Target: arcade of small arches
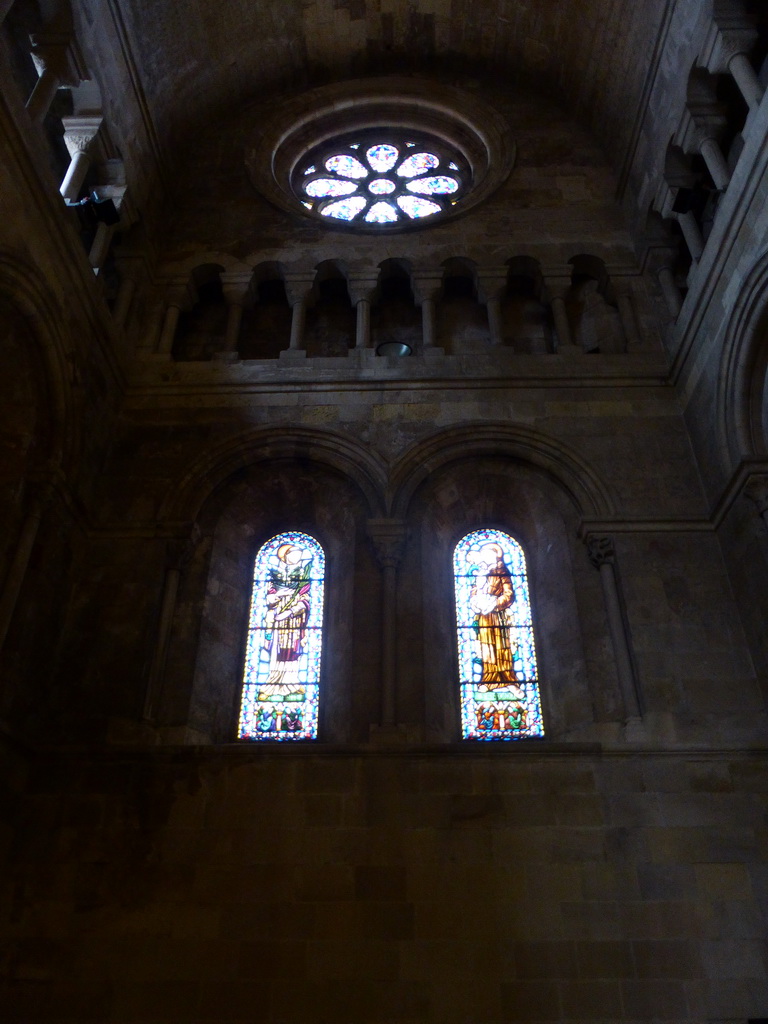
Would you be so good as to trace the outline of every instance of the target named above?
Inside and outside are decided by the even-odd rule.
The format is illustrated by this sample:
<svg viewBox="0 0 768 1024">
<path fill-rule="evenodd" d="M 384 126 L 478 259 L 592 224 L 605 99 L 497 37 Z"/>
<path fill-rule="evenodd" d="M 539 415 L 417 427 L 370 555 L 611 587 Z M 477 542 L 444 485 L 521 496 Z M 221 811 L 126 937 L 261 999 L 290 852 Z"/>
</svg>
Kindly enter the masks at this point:
<svg viewBox="0 0 768 1024">
<path fill-rule="evenodd" d="M 408 259 L 390 258 L 375 268 L 360 269 L 335 260 L 326 260 L 312 271 L 287 270 L 280 263 L 259 263 L 253 268 L 227 269 L 213 257 L 169 284 L 162 327 L 156 327 L 156 351 L 180 361 L 224 359 L 272 359 L 287 353 L 301 353 L 309 357 L 344 357 L 354 350 L 378 350 L 389 342 L 403 342 L 414 355 L 440 347 L 448 354 L 502 347 L 524 354 L 619 353 L 644 350 L 639 319 L 648 315 L 648 304 L 637 278 L 610 273 L 602 259 L 583 254 L 574 256 L 567 265 L 550 272 L 529 256 L 511 257 L 502 267 L 480 267 L 468 258 L 452 258 L 433 268 L 415 267 Z"/>
</svg>

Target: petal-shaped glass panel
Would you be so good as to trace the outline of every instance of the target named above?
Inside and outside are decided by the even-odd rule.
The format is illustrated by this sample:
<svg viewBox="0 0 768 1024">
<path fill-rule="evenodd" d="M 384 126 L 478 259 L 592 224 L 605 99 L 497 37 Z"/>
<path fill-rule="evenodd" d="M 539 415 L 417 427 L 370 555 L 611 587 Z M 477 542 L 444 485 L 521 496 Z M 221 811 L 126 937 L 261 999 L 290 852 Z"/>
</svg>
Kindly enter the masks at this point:
<svg viewBox="0 0 768 1024">
<path fill-rule="evenodd" d="M 340 154 L 330 157 L 325 163 L 326 169 L 344 176 L 352 178 L 363 178 L 368 176 L 369 172 L 360 161 L 349 155 Z"/>
<path fill-rule="evenodd" d="M 449 169 L 456 171 L 460 170 L 459 169 L 457 165 L 453 162 L 450 162 L 448 165 Z"/>
<path fill-rule="evenodd" d="M 458 181 L 452 177 L 444 176 L 435 176 L 433 177 L 421 178 L 406 184 L 409 191 L 421 194 L 449 194 L 457 191 L 459 186 Z"/>
<path fill-rule="evenodd" d="M 371 206 L 365 217 L 366 222 L 373 223 L 390 223 L 398 220 L 397 212 L 390 202 L 379 201 Z"/>
<path fill-rule="evenodd" d="M 366 205 L 367 201 L 364 197 L 352 196 L 326 205 L 320 212 L 325 216 L 350 221 L 354 219 Z"/>
<path fill-rule="evenodd" d="M 368 149 L 366 156 L 371 167 L 378 172 L 385 172 L 393 168 L 398 159 L 399 153 L 396 147 L 386 144 L 379 144 Z"/>
<path fill-rule="evenodd" d="M 441 207 L 437 204 L 429 200 L 415 196 L 403 196 L 398 198 L 397 202 L 401 209 L 410 217 L 414 219 L 431 215 L 441 211 Z"/>
<path fill-rule="evenodd" d="M 423 174 L 435 168 L 439 165 L 439 158 L 432 153 L 421 152 L 408 157 L 397 169 L 397 174 L 402 177 L 414 177 L 417 175 Z"/>
<path fill-rule="evenodd" d="M 341 196 L 348 195 L 356 190 L 359 186 L 356 182 L 322 178 L 316 179 L 306 184 L 305 189 L 306 193 L 312 197 Z"/>
<path fill-rule="evenodd" d="M 388 194 L 392 192 L 396 189 L 395 183 L 387 179 L 378 178 L 380 179 L 375 179 L 368 184 L 368 189 L 372 194 L 379 195 Z"/>
<path fill-rule="evenodd" d="M 304 174 L 307 175 L 315 172 L 316 171 L 316 167 L 314 165 L 310 165 L 304 172 Z"/>
</svg>

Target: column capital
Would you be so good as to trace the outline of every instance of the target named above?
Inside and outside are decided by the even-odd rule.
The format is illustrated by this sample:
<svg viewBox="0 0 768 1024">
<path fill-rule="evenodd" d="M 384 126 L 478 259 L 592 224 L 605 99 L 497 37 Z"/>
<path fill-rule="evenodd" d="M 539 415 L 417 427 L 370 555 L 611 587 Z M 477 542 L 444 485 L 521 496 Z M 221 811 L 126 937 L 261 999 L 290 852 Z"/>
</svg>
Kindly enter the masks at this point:
<svg viewBox="0 0 768 1024">
<path fill-rule="evenodd" d="M 424 301 L 436 300 L 442 288 L 443 279 L 442 274 L 424 273 L 417 272 L 413 274 L 412 285 L 415 300 L 421 305 Z"/>
<path fill-rule="evenodd" d="M 193 556 L 202 538 L 202 533 L 198 525 L 194 524 L 187 536 L 180 536 L 167 539 L 165 545 L 166 569 L 184 570 Z"/>
<path fill-rule="evenodd" d="M 658 274 L 662 269 L 667 268 L 673 271 L 679 257 L 679 248 L 675 245 L 671 244 L 669 245 L 652 246 L 647 249 L 645 264 L 646 268 L 653 273 Z"/>
<path fill-rule="evenodd" d="M 243 305 L 252 281 L 253 273 L 249 270 L 240 272 L 225 272 L 220 275 L 221 284 L 224 296 L 228 304 L 233 305 Z"/>
<path fill-rule="evenodd" d="M 103 121 L 102 114 L 72 117 L 65 117 L 61 118 L 64 129 L 64 141 L 71 159 L 78 153 L 86 153 L 97 135 Z"/>
<path fill-rule="evenodd" d="M 615 546 L 612 538 L 608 536 L 602 535 L 588 534 L 585 540 L 588 556 L 591 563 L 594 567 L 598 569 L 604 564 L 614 564 L 615 560 Z"/>
<path fill-rule="evenodd" d="M 378 275 L 350 275 L 347 282 L 350 299 L 354 306 L 361 300 L 366 300 L 371 301 L 378 284 Z"/>
<path fill-rule="evenodd" d="M 751 475 L 743 489 L 743 495 L 756 505 L 758 515 L 763 516 L 768 510 L 768 474 Z"/>
<path fill-rule="evenodd" d="M 543 278 L 546 293 L 546 297 L 550 302 L 558 298 L 563 299 L 571 287 L 572 283 L 571 271 L 566 271 L 555 273 L 544 273 Z"/>
<path fill-rule="evenodd" d="M 88 78 L 87 65 L 77 43 L 69 33 L 52 30 L 45 30 L 30 35 L 31 55 L 39 74 L 48 71 L 55 75 L 63 85 L 75 87 Z"/>
<path fill-rule="evenodd" d="M 405 524 L 402 520 L 386 519 L 370 519 L 367 524 L 369 536 L 373 544 L 377 558 L 382 568 L 396 568 L 401 560 L 405 546 L 406 530 Z"/>
<path fill-rule="evenodd" d="M 172 306 L 182 310 L 188 310 L 194 305 L 197 299 L 195 290 L 189 278 L 179 278 L 168 283 L 166 290 L 166 302 L 167 306 Z"/>
<path fill-rule="evenodd" d="M 739 53 L 749 54 L 758 39 L 758 32 L 746 15 L 740 0 L 715 0 L 714 5 L 713 18 L 700 57 L 701 62 L 709 72 L 714 74 L 727 72 L 729 60 Z"/>
<path fill-rule="evenodd" d="M 289 304 L 292 306 L 307 299 L 314 283 L 315 277 L 314 272 L 304 271 L 298 271 L 296 272 L 289 272 L 284 275 L 284 284 Z"/>
<path fill-rule="evenodd" d="M 487 303 L 492 300 L 501 298 L 506 289 L 507 283 L 507 277 L 506 273 L 479 270 L 477 277 L 478 296 L 483 302 Z"/>
</svg>

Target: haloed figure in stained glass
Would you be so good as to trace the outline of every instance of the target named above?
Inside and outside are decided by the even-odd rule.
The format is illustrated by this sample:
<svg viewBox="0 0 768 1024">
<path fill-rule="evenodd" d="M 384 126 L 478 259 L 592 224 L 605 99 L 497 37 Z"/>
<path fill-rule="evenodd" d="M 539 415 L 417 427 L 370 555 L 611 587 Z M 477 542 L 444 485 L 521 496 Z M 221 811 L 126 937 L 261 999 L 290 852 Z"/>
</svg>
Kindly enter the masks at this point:
<svg viewBox="0 0 768 1024">
<path fill-rule="evenodd" d="M 274 536 L 263 545 L 256 556 L 244 669 L 239 738 L 254 740 L 287 740 L 314 739 L 317 735 L 325 561 L 322 546 L 313 538 L 296 530 Z"/>
<path fill-rule="evenodd" d="M 459 540 L 454 552 L 454 578 L 460 682 L 462 735 L 465 739 L 486 740 L 510 740 L 544 735 L 525 557 L 522 548 L 512 537 L 500 530 L 481 528 Z"/>
<path fill-rule="evenodd" d="M 277 697 L 288 700 L 304 700 L 305 692 L 299 678 L 299 667 L 310 608 L 310 573 L 312 557 L 297 547 L 287 543 L 280 546 L 276 553 L 280 566 L 271 568 L 266 598 L 265 626 L 263 646 L 270 653 L 270 668 L 268 677 L 260 689 L 258 699 L 263 702 Z"/>
<path fill-rule="evenodd" d="M 473 625 L 477 635 L 482 663 L 482 675 L 477 687 L 478 691 L 511 690 L 519 695 L 520 689 L 514 667 L 514 655 L 510 627 L 506 610 L 516 601 L 510 572 L 504 560 L 502 549 L 497 543 L 483 545 L 479 552 L 479 569 L 470 592 L 470 607 L 476 616 Z"/>
</svg>

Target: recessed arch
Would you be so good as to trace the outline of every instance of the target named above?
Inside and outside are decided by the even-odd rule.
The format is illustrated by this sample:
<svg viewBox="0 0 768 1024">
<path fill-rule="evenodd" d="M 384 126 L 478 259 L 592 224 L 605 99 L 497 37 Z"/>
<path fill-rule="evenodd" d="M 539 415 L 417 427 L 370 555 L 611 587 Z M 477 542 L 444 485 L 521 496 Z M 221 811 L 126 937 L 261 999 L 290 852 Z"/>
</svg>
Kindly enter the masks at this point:
<svg viewBox="0 0 768 1024">
<path fill-rule="evenodd" d="M 390 481 L 390 501 L 393 515 L 404 518 L 414 494 L 420 484 L 438 469 L 452 462 L 478 456 L 493 455 L 506 456 L 543 469 L 557 481 L 582 516 L 599 518 L 610 517 L 616 508 L 616 501 L 608 486 L 586 462 L 563 443 L 530 428 L 502 425 L 477 424 L 446 430 L 415 445 L 394 465 Z"/>
<path fill-rule="evenodd" d="M 720 364 L 718 396 L 718 422 L 721 450 L 733 464 L 743 458 L 763 457 L 768 453 L 768 432 L 765 421 L 768 399 L 764 393 L 768 380 L 768 250 L 758 258 L 747 276 L 735 304 L 726 330 Z"/>
<path fill-rule="evenodd" d="M 287 429 L 273 428 L 242 433 L 217 444 L 203 453 L 183 477 L 170 491 L 161 509 L 160 518 L 172 522 L 193 523 L 205 501 L 237 471 L 260 462 L 283 458 L 307 459 L 332 467 L 356 483 L 364 495 L 372 516 L 383 514 L 386 487 L 386 465 L 383 459 L 344 435 L 334 432 L 295 427 Z"/>
</svg>

